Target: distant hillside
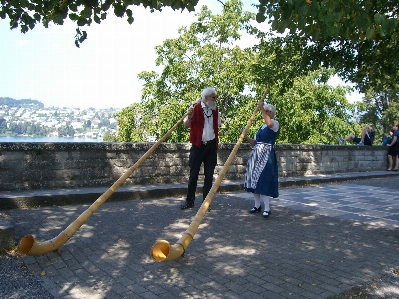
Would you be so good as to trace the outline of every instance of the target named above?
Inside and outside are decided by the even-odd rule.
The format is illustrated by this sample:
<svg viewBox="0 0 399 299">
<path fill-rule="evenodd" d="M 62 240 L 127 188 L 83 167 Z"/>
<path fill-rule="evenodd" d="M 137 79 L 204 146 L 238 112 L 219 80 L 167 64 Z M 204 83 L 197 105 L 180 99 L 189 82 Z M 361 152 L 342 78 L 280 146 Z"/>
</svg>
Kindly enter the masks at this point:
<svg viewBox="0 0 399 299">
<path fill-rule="evenodd" d="M 11 98 L 5 97 L 0 97 L 0 106 L 2 105 L 6 105 L 10 107 L 30 107 L 34 106 L 40 108 L 44 108 L 44 104 L 37 100 L 25 99 L 16 100 Z"/>
</svg>

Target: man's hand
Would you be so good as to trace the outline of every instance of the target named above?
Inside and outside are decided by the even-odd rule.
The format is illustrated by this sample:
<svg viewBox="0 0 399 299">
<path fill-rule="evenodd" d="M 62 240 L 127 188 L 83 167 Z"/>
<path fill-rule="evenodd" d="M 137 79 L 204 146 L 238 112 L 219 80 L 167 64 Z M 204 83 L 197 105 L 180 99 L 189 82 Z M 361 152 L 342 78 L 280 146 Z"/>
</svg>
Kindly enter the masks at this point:
<svg viewBox="0 0 399 299">
<path fill-rule="evenodd" d="M 188 115 L 187 113 L 188 118 L 192 119 L 193 118 L 193 114 L 194 110 L 192 107 L 190 110 L 189 108 Z"/>
</svg>

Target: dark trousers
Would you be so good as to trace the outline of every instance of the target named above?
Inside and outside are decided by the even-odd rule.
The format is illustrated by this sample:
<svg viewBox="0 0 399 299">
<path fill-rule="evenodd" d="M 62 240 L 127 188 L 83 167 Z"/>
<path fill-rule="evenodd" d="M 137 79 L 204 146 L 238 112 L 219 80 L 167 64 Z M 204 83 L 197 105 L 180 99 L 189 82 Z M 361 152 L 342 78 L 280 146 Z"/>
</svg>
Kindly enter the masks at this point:
<svg viewBox="0 0 399 299">
<path fill-rule="evenodd" d="M 217 150 L 215 141 L 211 141 L 206 144 L 202 144 L 200 148 L 192 144 L 190 151 L 189 160 L 190 174 L 188 184 L 188 189 L 187 193 L 186 202 L 190 204 L 194 204 L 195 197 L 195 193 L 197 188 L 197 183 L 201 165 L 204 164 L 204 175 L 203 196 L 203 200 L 205 199 L 209 192 L 212 186 L 214 170 L 216 166 L 217 162 Z"/>
</svg>

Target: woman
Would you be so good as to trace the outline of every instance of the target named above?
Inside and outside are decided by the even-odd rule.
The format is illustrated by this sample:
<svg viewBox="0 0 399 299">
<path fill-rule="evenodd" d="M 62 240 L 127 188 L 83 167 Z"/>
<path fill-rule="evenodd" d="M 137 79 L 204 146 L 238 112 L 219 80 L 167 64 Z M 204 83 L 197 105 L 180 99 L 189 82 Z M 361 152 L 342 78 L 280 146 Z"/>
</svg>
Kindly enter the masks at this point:
<svg viewBox="0 0 399 299">
<path fill-rule="evenodd" d="M 255 204 L 253 208 L 248 212 L 252 213 L 261 212 L 261 199 L 264 201 L 264 208 L 263 217 L 268 218 L 270 213 L 269 197 L 277 198 L 279 196 L 278 189 L 278 169 L 276 156 L 273 146 L 277 138 L 279 131 L 279 122 L 274 119 L 276 111 L 275 107 L 270 104 L 264 104 L 262 100 L 257 103 L 260 109 L 265 123 L 257 132 L 254 139 L 250 138 L 246 135 L 243 137 L 250 143 L 253 148 L 246 167 L 246 172 L 244 185 L 244 189 L 248 192 L 252 192 L 254 196 Z"/>
<path fill-rule="evenodd" d="M 389 147 L 388 154 L 388 163 L 389 165 L 387 171 L 398 171 L 399 163 L 399 156 L 398 158 L 399 150 L 399 124 L 395 124 L 393 127 L 394 133 L 393 131 L 392 139 L 391 143 L 386 145 Z M 394 163 L 396 167 L 392 168 Z"/>
</svg>

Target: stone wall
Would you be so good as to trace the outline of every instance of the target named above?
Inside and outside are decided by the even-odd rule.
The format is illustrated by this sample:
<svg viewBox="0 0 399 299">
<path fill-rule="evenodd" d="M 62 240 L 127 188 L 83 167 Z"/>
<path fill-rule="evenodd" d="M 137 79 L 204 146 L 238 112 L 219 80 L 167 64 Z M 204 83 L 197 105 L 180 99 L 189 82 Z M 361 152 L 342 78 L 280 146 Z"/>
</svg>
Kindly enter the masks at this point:
<svg viewBox="0 0 399 299">
<path fill-rule="evenodd" d="M 110 187 L 138 161 L 146 152 L 150 150 L 154 143 L 0 143 L 0 190 L 58 189 L 63 188 L 95 187 L 100 186 Z M 279 166 L 279 173 L 281 177 L 291 177 L 318 174 L 353 172 L 381 171 L 386 169 L 386 160 L 387 148 L 380 146 L 358 146 L 306 145 L 275 145 Z M 190 144 L 186 143 L 162 143 L 126 180 L 123 185 L 178 183 L 183 183 L 187 182 L 189 170 L 188 163 Z M 251 151 L 250 145 L 246 143 L 240 146 L 224 178 L 231 180 L 243 180 L 245 173 L 245 166 Z M 218 163 L 215 173 L 215 177 L 219 174 L 236 144 L 220 144 L 218 154 Z"/>
</svg>

